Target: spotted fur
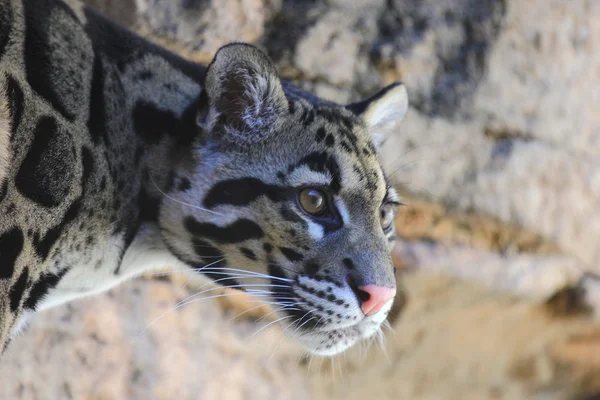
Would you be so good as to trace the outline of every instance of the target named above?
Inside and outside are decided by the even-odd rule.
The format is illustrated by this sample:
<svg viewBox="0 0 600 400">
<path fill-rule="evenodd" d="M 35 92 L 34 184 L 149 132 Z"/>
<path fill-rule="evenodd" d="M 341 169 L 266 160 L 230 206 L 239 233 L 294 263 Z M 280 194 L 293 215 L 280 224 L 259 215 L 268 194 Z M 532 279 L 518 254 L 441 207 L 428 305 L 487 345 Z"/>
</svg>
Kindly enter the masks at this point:
<svg viewBox="0 0 600 400">
<path fill-rule="evenodd" d="M 291 329 L 287 329 L 312 353 L 334 354 L 378 332 L 391 306 L 391 301 L 376 314 L 365 316 L 361 310 L 360 285 L 395 286 L 390 250 L 394 228 L 383 230 L 380 221 L 381 205 L 398 201 L 381 168 L 376 149 L 396 127 L 407 108 L 405 88 L 398 82 L 363 102 L 344 106 L 321 100 L 280 79 L 268 57 L 251 45 L 234 44 L 221 48 L 208 68 L 188 62 L 112 23 L 74 1 L 46 0 L 0 0 L 0 281 L 0 344 L 3 348 L 31 314 L 88 294 L 103 291 L 136 274 L 168 266 L 203 274 L 224 285 L 269 297 Z M 298 202 L 298 192 L 307 187 L 318 188 L 328 196 L 328 217 L 309 216 Z"/>
</svg>

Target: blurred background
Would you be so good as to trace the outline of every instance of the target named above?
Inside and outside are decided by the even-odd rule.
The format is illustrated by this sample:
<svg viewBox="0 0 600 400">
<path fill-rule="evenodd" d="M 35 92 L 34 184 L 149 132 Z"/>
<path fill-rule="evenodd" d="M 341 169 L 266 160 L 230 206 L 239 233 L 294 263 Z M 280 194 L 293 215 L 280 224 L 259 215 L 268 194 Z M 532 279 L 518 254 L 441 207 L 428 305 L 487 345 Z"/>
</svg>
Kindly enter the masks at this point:
<svg viewBox="0 0 600 400">
<path fill-rule="evenodd" d="M 0 364 L 0 399 L 556 399 L 591 400 L 600 398 L 600 278 L 600 130 L 600 0 L 91 0 L 87 1 L 108 16 L 188 58 L 207 64 L 220 46 L 235 40 L 261 45 L 277 64 L 281 75 L 327 99 L 343 103 L 359 99 L 398 79 L 406 83 L 412 105 L 398 133 L 384 145 L 383 163 L 406 201 L 396 220 L 400 236 L 395 256 L 406 297 L 399 299 L 385 343 L 361 347 L 334 359 L 308 358 L 273 325 L 269 326 L 269 310 L 242 296 L 208 299 L 167 313 L 178 302 L 203 285 L 178 276 L 153 277 L 128 283 L 110 292 L 38 315 L 26 333 L 15 340 Z"/>
</svg>

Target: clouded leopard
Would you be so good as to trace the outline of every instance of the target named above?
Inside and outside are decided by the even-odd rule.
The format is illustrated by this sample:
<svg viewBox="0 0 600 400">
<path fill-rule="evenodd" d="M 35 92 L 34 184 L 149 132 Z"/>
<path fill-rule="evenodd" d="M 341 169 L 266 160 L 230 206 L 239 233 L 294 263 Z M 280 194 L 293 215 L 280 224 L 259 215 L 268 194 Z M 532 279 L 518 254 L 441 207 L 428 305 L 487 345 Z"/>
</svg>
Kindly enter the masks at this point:
<svg viewBox="0 0 600 400">
<path fill-rule="evenodd" d="M 405 86 L 395 82 L 363 102 L 341 105 L 322 100 L 279 78 L 273 64 L 262 51 L 250 45 L 237 43 L 221 47 L 208 67 L 189 62 L 116 25 L 73 0 L 0 0 L 0 348 L 4 348 L 30 314 L 85 295 L 102 291 L 145 271 L 170 267 L 205 275 L 221 284 L 248 291 L 276 305 L 280 315 L 295 327 L 292 335 L 311 353 L 333 355 L 378 332 L 393 302 L 396 286 L 390 249 L 394 239 L 394 207 L 400 203 L 378 160 L 377 149 L 396 128 L 408 107 Z"/>
</svg>

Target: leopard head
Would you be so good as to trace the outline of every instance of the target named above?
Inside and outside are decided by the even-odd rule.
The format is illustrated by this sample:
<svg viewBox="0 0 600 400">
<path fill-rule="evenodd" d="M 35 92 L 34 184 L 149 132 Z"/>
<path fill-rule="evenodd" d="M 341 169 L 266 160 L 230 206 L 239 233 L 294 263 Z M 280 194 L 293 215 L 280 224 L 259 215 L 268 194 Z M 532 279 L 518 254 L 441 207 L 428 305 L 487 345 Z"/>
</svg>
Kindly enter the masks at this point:
<svg viewBox="0 0 600 400">
<path fill-rule="evenodd" d="M 405 87 L 396 82 L 365 101 L 344 106 L 321 100 L 282 81 L 268 57 L 254 46 L 235 44 L 221 48 L 208 68 L 197 112 L 198 137 L 191 162 L 184 163 L 176 173 L 178 182 L 167 195 L 173 201 L 162 201 L 159 222 L 164 240 L 178 258 L 220 284 L 244 290 L 272 304 L 287 331 L 312 353 L 332 355 L 378 333 L 392 305 L 397 288 L 390 250 L 395 238 L 393 213 L 400 200 L 384 174 L 377 151 L 405 114 L 408 102 Z"/>
</svg>

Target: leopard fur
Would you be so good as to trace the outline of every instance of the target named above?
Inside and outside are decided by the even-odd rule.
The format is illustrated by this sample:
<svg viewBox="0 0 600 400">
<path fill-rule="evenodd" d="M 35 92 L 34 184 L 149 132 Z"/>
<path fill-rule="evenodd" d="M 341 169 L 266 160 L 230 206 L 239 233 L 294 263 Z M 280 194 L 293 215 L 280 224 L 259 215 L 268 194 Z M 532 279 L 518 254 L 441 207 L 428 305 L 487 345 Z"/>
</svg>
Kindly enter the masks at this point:
<svg viewBox="0 0 600 400">
<path fill-rule="evenodd" d="M 68 301 L 105 290 L 143 272 L 168 267 L 204 275 L 225 286 L 241 289 L 275 304 L 282 318 L 295 326 L 293 336 L 312 353 L 334 354 L 379 331 L 393 301 L 371 316 L 363 314 L 357 287 L 368 284 L 396 288 L 390 247 L 394 239 L 394 226 L 382 228 L 383 211 L 399 201 L 378 160 L 377 148 L 395 128 L 407 109 L 406 91 L 401 83 L 392 84 L 367 100 L 344 106 L 322 100 L 280 79 L 268 57 L 256 47 L 239 43 L 222 47 L 208 67 L 189 62 L 115 24 L 73 0 L 0 0 L 0 348 L 4 348 L 32 314 Z M 326 214 L 310 214 L 298 199 L 309 188 L 325 203 Z"/>
</svg>

